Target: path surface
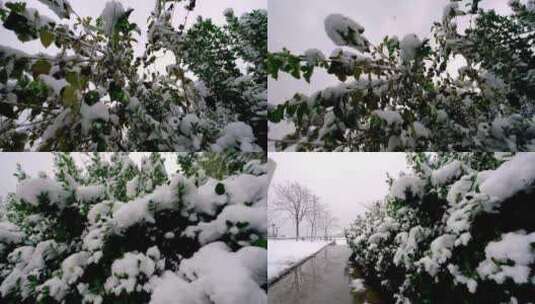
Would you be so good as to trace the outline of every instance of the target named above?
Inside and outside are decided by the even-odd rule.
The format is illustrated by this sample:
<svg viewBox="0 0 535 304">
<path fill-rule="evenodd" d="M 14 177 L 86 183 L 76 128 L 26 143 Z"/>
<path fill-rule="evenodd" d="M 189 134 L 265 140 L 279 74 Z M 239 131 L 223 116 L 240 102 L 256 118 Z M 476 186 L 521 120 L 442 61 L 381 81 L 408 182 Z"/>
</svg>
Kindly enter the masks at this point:
<svg viewBox="0 0 535 304">
<path fill-rule="evenodd" d="M 268 304 L 361 304 L 367 302 L 371 304 L 380 304 L 382 303 L 374 292 L 369 290 L 362 294 L 354 295 L 349 286 L 352 279 L 348 273 L 346 267 L 351 252 L 347 246 L 337 245 L 332 245 L 327 247 L 306 262 L 296 268 L 291 272 L 270 287 L 268 291 Z"/>
</svg>

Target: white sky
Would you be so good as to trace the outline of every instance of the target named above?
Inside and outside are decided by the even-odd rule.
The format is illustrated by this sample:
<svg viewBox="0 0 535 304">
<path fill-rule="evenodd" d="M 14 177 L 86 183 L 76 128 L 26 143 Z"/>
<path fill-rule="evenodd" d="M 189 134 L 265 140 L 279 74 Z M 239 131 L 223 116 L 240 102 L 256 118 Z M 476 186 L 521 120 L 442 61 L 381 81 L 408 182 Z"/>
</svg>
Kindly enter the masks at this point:
<svg viewBox="0 0 535 304">
<path fill-rule="evenodd" d="M 49 176 L 53 176 L 53 154 L 45 152 L 37 152 L 11 153 L 5 152 L 0 154 L 0 196 L 5 197 L 7 193 L 16 191 L 17 180 L 13 175 L 16 171 L 16 164 L 20 163 L 25 172 L 31 176 L 35 177 L 41 171 L 48 173 Z M 165 164 L 168 174 L 172 174 L 176 172 L 178 168 L 175 153 L 164 153 L 162 155 L 165 159 Z M 72 153 L 73 156 L 79 167 L 81 167 L 89 157 L 86 153 Z M 147 152 L 134 152 L 129 154 L 131 159 L 138 165 L 141 163 L 141 158 L 145 155 L 151 154 Z M 108 160 L 111 153 L 103 153 Z"/>
<path fill-rule="evenodd" d="M 384 198 L 388 191 L 388 186 L 386 182 L 387 172 L 396 178 L 400 172 L 407 172 L 407 167 L 404 153 L 290 153 L 286 152 L 280 153 L 270 152 L 269 157 L 275 161 L 277 165 L 268 195 L 270 201 L 274 198 L 272 188 L 274 184 L 290 181 L 296 181 L 306 186 L 319 196 L 321 202 L 327 205 L 333 214 L 340 219 L 339 225 L 343 228 L 352 222 L 356 216 L 365 210 L 365 204 Z M 294 227 L 288 219 L 281 218 L 276 222 L 283 227 L 281 232 L 288 236 L 293 235 Z"/>
<path fill-rule="evenodd" d="M 327 57 L 337 47 L 327 36 L 324 29 L 324 20 L 329 14 L 340 13 L 354 20 L 366 28 L 364 34 L 374 45 L 378 43 L 386 36 L 397 35 L 400 39 L 410 33 L 416 33 L 421 39 L 425 37 L 430 38 L 430 32 L 433 22 L 441 20 L 444 7 L 450 0 L 375 0 L 371 1 L 355 0 L 269 0 L 268 6 L 269 14 L 268 32 L 269 38 L 268 48 L 270 52 L 280 51 L 285 47 L 295 54 L 302 54 L 306 49 L 315 48 L 321 50 Z M 340 83 L 337 79 L 320 69 L 316 69 L 309 85 L 303 80 L 297 80 L 284 73 L 279 73 L 279 80 L 268 79 L 268 99 L 270 103 L 275 104 L 283 103 L 298 92 L 306 94 L 310 94 L 322 89 Z M 483 0 L 479 7 L 496 9 L 499 13 L 509 13 L 508 0 Z M 279 138 L 291 128 L 285 123 L 274 125 L 270 123 L 270 138 L 275 139 Z"/>
</svg>

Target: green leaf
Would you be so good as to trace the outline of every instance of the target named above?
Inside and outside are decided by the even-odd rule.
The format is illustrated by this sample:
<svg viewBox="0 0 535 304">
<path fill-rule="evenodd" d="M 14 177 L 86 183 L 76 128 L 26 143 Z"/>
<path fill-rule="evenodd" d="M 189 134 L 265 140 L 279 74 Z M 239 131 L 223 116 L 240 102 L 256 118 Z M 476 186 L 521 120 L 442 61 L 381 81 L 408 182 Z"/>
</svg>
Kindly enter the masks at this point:
<svg viewBox="0 0 535 304">
<path fill-rule="evenodd" d="M 72 71 L 68 71 L 70 72 L 67 72 L 65 78 L 68 83 L 76 89 L 80 89 L 80 81 L 78 73 Z"/>
<path fill-rule="evenodd" d="M 49 73 L 52 66 L 47 60 L 43 59 L 39 59 L 33 64 L 31 68 L 34 79 L 35 78 L 42 74 L 47 74 Z"/>
<path fill-rule="evenodd" d="M 100 98 L 100 96 L 98 92 L 96 91 L 89 91 L 84 97 L 84 101 L 86 104 L 91 106 L 92 105 L 96 103 Z"/>
<path fill-rule="evenodd" d="M 266 249 L 267 249 L 268 244 L 267 239 L 263 238 L 262 239 L 258 239 L 253 245 L 253 246 L 260 247 Z"/>
<path fill-rule="evenodd" d="M 3 24 L 6 29 L 14 31 L 16 34 L 18 39 L 23 42 L 26 42 L 37 38 L 37 34 L 36 29 L 30 26 L 27 18 L 19 14 L 12 11 L 7 18 Z"/>
<path fill-rule="evenodd" d="M 276 108 L 268 113 L 268 118 L 271 122 L 276 123 L 280 122 L 284 117 L 284 106 L 282 105 L 278 105 Z"/>
<path fill-rule="evenodd" d="M 62 100 L 64 105 L 71 108 L 75 107 L 78 103 L 77 97 L 76 90 L 73 86 L 69 85 L 69 86 L 64 87 L 62 93 Z"/>
<path fill-rule="evenodd" d="M 4 5 L 12 11 L 18 13 L 22 13 L 25 11 L 26 7 L 26 3 L 20 2 L 8 2 Z"/>
<path fill-rule="evenodd" d="M 249 226 L 249 223 L 247 222 L 237 222 L 236 225 L 237 228 L 242 229 L 243 229 Z"/>
<path fill-rule="evenodd" d="M 51 32 L 47 30 L 43 30 L 40 34 L 40 40 L 44 47 L 47 48 L 51 45 L 55 38 L 55 35 Z"/>
<path fill-rule="evenodd" d="M 215 192 L 219 195 L 223 195 L 225 192 L 225 188 L 224 184 L 220 183 L 218 183 L 215 188 Z"/>
<path fill-rule="evenodd" d="M 7 81 L 8 79 L 8 74 L 6 70 L 7 69 L 1 69 L 0 72 L 0 83 L 4 83 L 4 85 Z"/>
<path fill-rule="evenodd" d="M 13 119 L 15 119 L 17 118 L 14 112 L 12 104 L 8 104 L 4 102 L 0 102 L 0 115 Z"/>
<path fill-rule="evenodd" d="M 126 102 L 127 101 L 127 97 L 126 95 L 120 86 L 117 85 L 116 82 L 111 82 L 109 88 L 109 92 L 111 100 L 112 101 Z"/>
</svg>

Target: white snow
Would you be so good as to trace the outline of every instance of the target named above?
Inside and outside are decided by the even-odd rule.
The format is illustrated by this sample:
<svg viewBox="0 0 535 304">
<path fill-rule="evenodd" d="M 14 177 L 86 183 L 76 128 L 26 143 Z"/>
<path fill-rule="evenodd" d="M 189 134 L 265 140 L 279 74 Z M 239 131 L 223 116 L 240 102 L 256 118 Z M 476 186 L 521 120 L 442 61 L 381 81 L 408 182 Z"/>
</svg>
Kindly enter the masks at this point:
<svg viewBox="0 0 535 304">
<path fill-rule="evenodd" d="M 474 183 L 469 175 L 467 175 L 462 177 L 451 186 L 447 196 L 447 201 L 452 205 L 458 202 L 463 198 L 466 193 L 470 191 Z"/>
<path fill-rule="evenodd" d="M 8 259 L 16 264 L 15 268 L 5 277 L 0 286 L 0 293 L 4 296 L 12 292 L 14 288 L 20 287 L 21 297 L 26 298 L 32 291 L 29 276 L 45 267 L 45 262 L 54 259 L 64 248 L 52 240 L 48 240 L 38 243 L 35 247 L 31 246 L 27 246 L 19 247 L 9 254 Z M 53 282 L 55 286 L 57 282 Z"/>
<path fill-rule="evenodd" d="M 519 153 L 510 160 L 503 164 L 496 170 L 490 174 L 480 186 L 481 192 L 485 193 L 501 201 L 510 197 L 521 191 L 532 191 L 535 187 L 535 153 Z"/>
<path fill-rule="evenodd" d="M 171 180 L 170 185 L 162 185 L 158 187 L 151 193 L 135 200 L 129 202 L 121 206 L 118 210 L 114 212 L 113 217 L 119 230 L 123 230 L 137 223 L 143 222 L 154 222 L 154 212 L 164 210 L 178 208 L 178 193 L 176 190 L 179 186 L 184 188 L 184 195 L 194 190 L 194 186 L 191 182 L 180 175 L 175 175 Z M 154 204 L 154 208 L 149 208 L 149 204 Z"/>
<path fill-rule="evenodd" d="M 347 241 L 349 241 L 345 238 L 336 238 L 335 241 L 336 245 L 343 246 L 347 246 Z"/>
<path fill-rule="evenodd" d="M 114 27 L 116 23 L 119 19 L 125 12 L 125 10 L 121 2 L 117 1 L 108 1 L 105 6 L 101 14 L 102 22 L 103 20 L 104 31 L 108 36 L 112 34 Z"/>
<path fill-rule="evenodd" d="M 199 118 L 194 114 L 187 114 L 182 120 L 180 124 L 180 131 L 185 135 L 191 135 L 194 127 L 199 124 Z"/>
<path fill-rule="evenodd" d="M 279 240 L 268 240 L 268 282 L 278 277 L 292 267 L 318 252 L 330 243 L 329 241 L 311 241 Z"/>
<path fill-rule="evenodd" d="M 68 0 L 37 0 L 40 2 L 44 4 L 55 13 L 58 17 L 62 18 L 66 18 L 68 19 L 71 12 L 72 12 L 72 8 Z"/>
<path fill-rule="evenodd" d="M 17 197 L 23 200 L 27 203 L 31 205 L 36 206 L 40 203 L 39 200 L 40 197 L 47 198 L 49 204 L 58 206 L 60 209 L 64 207 L 67 194 L 65 190 L 63 190 L 62 186 L 53 180 L 48 178 L 35 178 L 31 179 L 24 180 L 17 185 Z"/>
<path fill-rule="evenodd" d="M 390 190 L 390 196 L 397 199 L 406 200 L 407 198 L 406 193 L 409 192 L 411 193 L 413 197 L 417 197 L 422 198 L 424 194 L 425 181 L 416 176 L 410 175 L 406 175 L 400 177 L 394 181 Z"/>
<path fill-rule="evenodd" d="M 413 126 L 416 138 L 430 138 L 431 136 L 431 131 L 427 128 L 421 123 L 417 121 L 416 120 L 413 124 Z"/>
<path fill-rule="evenodd" d="M 202 245 L 220 238 L 226 233 L 228 228 L 227 223 L 248 223 L 247 229 L 253 229 L 262 234 L 267 233 L 267 229 L 266 212 L 264 207 L 249 207 L 241 205 L 234 205 L 224 208 L 223 210 L 214 221 L 206 223 L 201 222 L 197 225 L 187 229 L 185 234 L 190 234 L 192 230 L 200 232 L 197 238 Z"/>
<path fill-rule="evenodd" d="M 425 229 L 418 225 L 419 226 L 412 227 L 409 232 L 402 232 L 396 235 L 396 242 L 400 244 L 394 256 L 393 261 L 395 265 L 399 265 L 403 264 L 408 270 L 412 266 L 414 253 L 418 250 L 418 244 L 426 237 L 427 233 Z"/>
<path fill-rule="evenodd" d="M 404 122 L 401 116 L 398 111 L 384 110 L 376 110 L 371 113 L 382 119 L 386 122 L 388 126 L 396 125 L 400 125 Z"/>
<path fill-rule="evenodd" d="M 352 291 L 358 293 L 364 292 L 366 289 L 365 285 L 364 284 L 364 280 L 362 279 L 354 279 L 353 281 L 352 279 L 351 285 Z"/>
<path fill-rule="evenodd" d="M 463 14 L 463 13 L 459 8 L 459 4 L 456 2 L 451 2 L 453 3 L 449 3 L 444 7 L 443 14 L 443 20 L 447 20 L 449 18 Z"/>
<path fill-rule="evenodd" d="M 400 45 L 401 51 L 400 55 L 403 62 L 407 62 L 412 60 L 416 58 L 417 50 L 422 44 L 421 40 L 418 38 L 416 34 L 408 34 L 401 40 Z"/>
<path fill-rule="evenodd" d="M 433 171 L 431 178 L 433 185 L 444 185 L 456 180 L 463 174 L 464 167 L 461 161 L 455 160 L 444 166 L 439 169 Z"/>
<path fill-rule="evenodd" d="M 216 242 L 204 246 L 190 258 L 183 261 L 180 266 L 180 271 L 191 283 L 191 288 L 201 288 L 205 291 L 207 296 L 215 303 L 222 304 L 267 304 L 267 295 L 259 286 L 265 283 L 266 261 L 266 250 L 258 247 L 246 247 L 242 248 L 236 252 L 232 252 L 223 242 Z"/>
<path fill-rule="evenodd" d="M 506 279 L 510 279 L 519 284 L 529 283 L 530 279 L 530 273 L 532 269 L 531 265 L 535 262 L 535 232 L 528 234 L 524 231 L 519 231 L 502 234 L 501 240 L 491 242 L 486 246 L 485 251 L 486 259 L 480 263 L 477 269 L 478 274 L 483 278 L 487 278 L 495 281 L 499 284 L 503 284 Z"/>
<path fill-rule="evenodd" d="M 27 7 L 26 8 L 22 14 L 31 22 L 32 22 L 38 27 L 44 27 L 49 25 L 50 24 L 55 24 L 56 22 L 52 19 L 47 16 L 40 14 L 38 10 L 33 8 Z"/>
<path fill-rule="evenodd" d="M 213 151 L 220 152 L 232 147 L 239 148 L 243 152 L 261 152 L 261 148 L 254 144 L 255 139 L 252 128 L 248 125 L 242 122 L 234 122 L 229 124 L 224 128 L 222 137 L 218 138 L 216 142 L 212 147 Z"/>
<path fill-rule="evenodd" d="M 150 304 L 205 303 L 206 298 L 211 298 L 211 302 L 221 304 L 267 304 L 267 295 L 259 286 L 265 284 L 266 260 L 266 250 L 258 247 L 245 247 L 233 253 L 223 242 L 216 242 L 203 247 L 192 257 L 182 262 L 178 273 L 168 271 L 150 281 L 153 292 L 151 298 Z"/>
<path fill-rule="evenodd" d="M 102 185 L 89 185 L 87 186 L 81 186 L 77 187 L 75 191 L 76 197 L 79 201 L 84 202 L 88 202 L 100 200 L 104 199 L 106 194 L 106 187 Z"/>
<path fill-rule="evenodd" d="M 22 51 L 8 46 L 0 45 L 0 55 L 1 53 L 3 57 L 8 57 L 13 56 L 16 58 L 27 57 L 31 56 L 30 55 Z"/>
<path fill-rule="evenodd" d="M 318 49 L 314 48 L 312 49 L 308 49 L 304 52 L 304 56 L 305 60 L 308 64 L 313 65 L 325 60 L 326 58 L 322 51 Z"/>
<path fill-rule="evenodd" d="M 73 254 L 65 259 L 62 263 L 61 267 L 63 274 L 61 279 L 68 284 L 72 284 L 81 277 L 83 273 L 89 257 L 89 253 L 85 252 L 86 251 L 82 251 L 77 253 Z"/>
<path fill-rule="evenodd" d="M 135 198 L 138 193 L 139 179 L 138 175 L 137 177 L 136 175 L 132 180 L 128 181 L 126 185 L 126 194 L 129 199 L 131 199 Z"/>
<path fill-rule="evenodd" d="M 173 304 L 182 302 L 185 303 L 199 303 L 197 300 L 201 295 L 198 289 L 191 288 L 190 284 L 179 275 L 170 271 L 166 271 L 160 276 L 152 281 L 153 289 L 151 297 L 150 304 Z"/>
<path fill-rule="evenodd" d="M 132 293 L 133 291 L 150 290 L 150 284 L 147 282 L 139 282 L 138 277 L 143 276 L 150 279 L 156 269 L 155 261 L 141 253 L 135 253 L 127 252 L 123 257 L 114 261 L 111 268 L 112 274 L 106 281 L 104 285 L 105 290 L 118 296 L 123 292 Z"/>
<path fill-rule="evenodd" d="M 361 25 L 347 17 L 340 14 L 331 14 L 324 20 L 325 30 L 329 38 L 338 46 L 348 46 L 353 47 L 362 52 L 367 50 L 369 45 L 369 41 L 361 35 L 365 29 Z"/>
<path fill-rule="evenodd" d="M 422 258 L 415 264 L 422 265 L 429 274 L 434 277 L 438 272 L 442 264 L 446 263 L 448 259 L 450 259 L 452 254 L 452 250 L 454 246 L 455 240 L 455 235 L 449 234 L 445 234 L 440 236 L 433 240 L 430 246 L 431 255 Z"/>
<path fill-rule="evenodd" d="M 17 226 L 11 223 L 7 222 L 0 222 L 0 254 L 3 250 L 3 246 L 5 246 L 5 244 L 12 244 L 21 242 L 24 236 L 24 235 Z"/>
<path fill-rule="evenodd" d="M 44 74 L 40 74 L 42 75 L 39 75 L 39 80 L 40 80 L 46 85 L 51 88 L 57 96 L 60 96 L 61 92 L 61 91 L 64 87 L 68 85 L 68 82 L 64 79 L 57 79 L 49 75 Z"/>
<path fill-rule="evenodd" d="M 70 287 L 66 283 L 57 277 L 54 277 L 44 282 L 42 285 L 37 287 L 37 291 L 42 293 L 37 297 L 38 301 L 42 300 L 42 296 L 45 290 L 48 290 L 48 295 L 53 298 L 58 302 L 62 302 L 68 291 Z"/>
<path fill-rule="evenodd" d="M 100 101 L 90 106 L 83 102 L 80 109 L 81 118 L 82 132 L 87 135 L 90 130 L 92 123 L 95 120 L 100 119 L 106 122 L 108 121 L 110 116 L 109 111 L 107 106 L 104 102 Z"/>
</svg>

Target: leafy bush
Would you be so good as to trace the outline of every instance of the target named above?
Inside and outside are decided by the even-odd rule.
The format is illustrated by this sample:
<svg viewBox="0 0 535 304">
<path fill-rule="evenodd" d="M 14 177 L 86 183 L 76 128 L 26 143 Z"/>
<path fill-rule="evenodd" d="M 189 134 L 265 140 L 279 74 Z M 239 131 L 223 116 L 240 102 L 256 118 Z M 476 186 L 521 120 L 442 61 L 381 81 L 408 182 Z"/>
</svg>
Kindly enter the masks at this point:
<svg viewBox="0 0 535 304">
<path fill-rule="evenodd" d="M 154 0 L 155 7 L 148 19 L 146 45 L 139 57 L 134 51 L 141 36 L 140 27 L 128 19 L 134 9 L 125 9 L 120 1 L 108 1 L 98 18 L 79 16 L 67 0 L 38 0 L 54 11 L 55 19 L 30 7 L 31 2 L 9 1 L 0 4 L 0 15 L 4 28 L 15 33 L 21 42 L 40 39 L 45 49 L 53 45 L 59 50 L 55 55 L 38 54 L 33 55 L 5 46 L 0 46 L 0 150 L 17 150 L 66 151 L 183 151 L 232 150 L 256 152 L 266 148 L 266 117 L 267 82 L 263 59 L 267 51 L 267 12 L 257 9 L 238 18 L 230 10 L 226 12 L 226 24 L 220 27 L 209 20 L 200 19 L 185 30 L 186 20 L 180 25 L 174 24 L 173 13 L 177 6 L 189 12 L 195 9 L 195 0 Z M 153 67 L 164 54 L 172 61 L 163 71 Z"/>
<path fill-rule="evenodd" d="M 188 177 L 179 173 L 168 176 L 160 154 L 156 153 L 144 158 L 139 167 L 125 153 L 116 153 L 108 161 L 95 153 L 84 168 L 77 168 L 70 154 L 57 154 L 55 160 L 55 178 L 43 175 L 33 178 L 20 171 L 17 191 L 7 196 L 6 219 L 0 224 L 0 299 L 2 303 L 216 303 L 267 303 L 266 209 L 267 188 L 274 167 L 260 154 L 241 155 L 242 165 L 215 178 L 199 171 L 209 172 L 212 166 L 221 167 L 212 154 L 189 155 L 196 172 Z"/>
<path fill-rule="evenodd" d="M 364 215 L 358 217 L 346 233 L 353 255 L 351 260 L 356 268 L 367 278 L 367 283 L 382 290 L 396 303 L 527 303 L 533 300 L 533 291 L 535 287 L 535 226 L 531 216 L 535 210 L 532 203 L 535 193 L 535 153 L 522 153 L 514 156 L 500 157 L 485 153 L 443 153 L 432 156 L 425 154 L 412 154 L 409 158 L 414 171 L 391 181 L 390 194 L 382 202 L 378 202 Z"/>
<path fill-rule="evenodd" d="M 286 50 L 268 55 L 268 72 L 275 80 L 281 71 L 309 81 L 315 69 L 322 69 L 339 79 L 341 83 L 308 96 L 298 93 L 285 103 L 270 106 L 268 118 L 275 124 L 285 119 L 295 125 L 296 131 L 279 141 L 275 140 L 277 149 L 293 149 L 302 151 L 534 151 L 535 135 L 534 78 L 535 72 L 534 49 L 535 9 L 532 3 L 525 5 L 518 0 L 510 1 L 512 15 L 502 16 L 493 11 L 479 8 L 479 0 L 452 0 L 444 10 L 442 21 L 434 23 L 432 31 L 434 37 L 421 39 L 414 34 L 409 34 L 402 38 L 386 36 L 378 45 L 371 44 L 365 36 L 365 27 L 340 14 L 333 14 L 325 19 L 326 33 L 336 45 L 346 49 L 337 48 L 328 57 L 316 49 L 307 50 L 303 55 L 295 55 Z M 470 25 L 463 31 L 458 23 L 462 18 Z M 456 73 L 452 73 L 455 66 L 459 66 L 464 61 L 464 65 Z"/>
</svg>

